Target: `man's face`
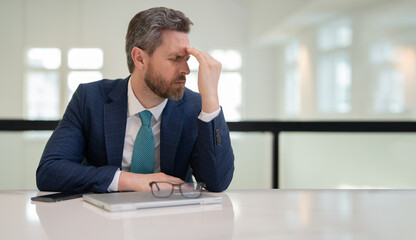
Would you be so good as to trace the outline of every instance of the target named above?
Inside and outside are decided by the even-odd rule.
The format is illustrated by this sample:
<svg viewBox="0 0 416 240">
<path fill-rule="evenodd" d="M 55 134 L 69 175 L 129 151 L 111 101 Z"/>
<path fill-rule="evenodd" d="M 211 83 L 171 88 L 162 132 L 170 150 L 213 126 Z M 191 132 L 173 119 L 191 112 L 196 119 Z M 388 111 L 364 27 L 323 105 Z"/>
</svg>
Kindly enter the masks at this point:
<svg viewBox="0 0 416 240">
<path fill-rule="evenodd" d="M 189 39 L 186 33 L 169 30 L 163 31 L 163 42 L 154 52 L 150 59 L 147 71 L 144 79 L 147 86 L 157 95 L 162 98 L 167 98 L 177 100 L 183 97 L 186 79 L 186 75 L 190 73 L 187 61 L 189 59 L 189 55 L 186 50 L 189 45 Z"/>
</svg>

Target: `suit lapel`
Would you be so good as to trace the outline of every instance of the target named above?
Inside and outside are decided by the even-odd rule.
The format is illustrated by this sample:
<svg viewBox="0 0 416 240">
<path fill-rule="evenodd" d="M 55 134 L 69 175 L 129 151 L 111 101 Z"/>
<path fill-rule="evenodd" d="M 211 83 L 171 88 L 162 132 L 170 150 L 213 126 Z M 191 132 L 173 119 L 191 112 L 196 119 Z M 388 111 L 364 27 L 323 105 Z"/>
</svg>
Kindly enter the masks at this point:
<svg viewBox="0 0 416 240">
<path fill-rule="evenodd" d="M 160 157 L 161 171 L 167 174 L 172 175 L 174 174 L 174 166 L 176 153 L 179 142 L 181 135 L 183 125 L 183 113 L 182 100 L 177 101 L 169 100 L 162 114 L 161 127 Z"/>
<path fill-rule="evenodd" d="M 109 95 L 111 101 L 104 106 L 104 131 L 106 147 L 106 151 L 108 160 L 108 164 L 114 166 L 121 167 L 125 134 L 126 125 L 127 117 L 127 87 L 128 79 L 124 79 L 119 83 Z"/>
</svg>

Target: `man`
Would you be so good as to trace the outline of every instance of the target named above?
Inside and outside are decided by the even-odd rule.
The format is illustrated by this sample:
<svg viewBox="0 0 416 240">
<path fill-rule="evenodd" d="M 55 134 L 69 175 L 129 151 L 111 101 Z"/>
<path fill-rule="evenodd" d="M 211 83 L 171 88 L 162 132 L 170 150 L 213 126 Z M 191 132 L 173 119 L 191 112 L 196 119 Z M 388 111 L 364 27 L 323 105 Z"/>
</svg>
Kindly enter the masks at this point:
<svg viewBox="0 0 416 240">
<path fill-rule="evenodd" d="M 208 54 L 190 46 L 188 34 L 192 23 L 182 12 L 165 8 L 153 8 L 139 13 L 131 19 L 126 37 L 126 51 L 130 75 L 127 79 L 106 80 L 80 85 L 74 94 L 61 121 L 49 140 L 40 161 L 36 174 L 38 189 L 45 191 L 74 191 L 79 192 L 92 191 L 96 192 L 119 191 L 150 191 L 149 183 L 153 181 L 163 181 L 176 184 L 191 180 L 191 173 L 198 182 L 204 182 L 208 191 L 224 191 L 231 182 L 234 169 L 234 158 L 227 127 L 218 99 L 217 88 L 222 65 Z M 190 71 L 187 62 L 191 54 L 199 61 L 198 86 L 200 95 L 185 88 L 186 76 Z"/>
</svg>

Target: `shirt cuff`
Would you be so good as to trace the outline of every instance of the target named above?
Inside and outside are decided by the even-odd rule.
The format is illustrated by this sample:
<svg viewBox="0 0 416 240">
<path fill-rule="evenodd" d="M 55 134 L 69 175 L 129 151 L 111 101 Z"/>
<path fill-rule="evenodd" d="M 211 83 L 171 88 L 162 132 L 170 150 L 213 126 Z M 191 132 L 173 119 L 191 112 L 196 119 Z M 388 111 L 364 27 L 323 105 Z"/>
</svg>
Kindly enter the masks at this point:
<svg viewBox="0 0 416 240">
<path fill-rule="evenodd" d="M 206 113 L 202 111 L 200 113 L 198 117 L 201 120 L 205 122 L 209 122 L 215 118 L 220 114 L 221 108 L 221 106 L 219 109 L 211 113 Z"/>
<path fill-rule="evenodd" d="M 107 190 L 109 192 L 114 192 L 118 191 L 118 187 L 119 179 L 121 173 L 120 169 L 118 169 L 115 174 L 113 180 L 109 186 Z"/>
</svg>

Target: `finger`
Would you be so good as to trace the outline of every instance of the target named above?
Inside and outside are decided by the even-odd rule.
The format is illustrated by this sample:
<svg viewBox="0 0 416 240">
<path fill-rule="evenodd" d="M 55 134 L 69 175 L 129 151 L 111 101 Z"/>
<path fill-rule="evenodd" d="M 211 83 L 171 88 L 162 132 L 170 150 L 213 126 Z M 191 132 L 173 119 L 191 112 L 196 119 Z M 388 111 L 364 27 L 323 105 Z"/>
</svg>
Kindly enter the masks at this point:
<svg viewBox="0 0 416 240">
<path fill-rule="evenodd" d="M 161 180 L 172 183 L 177 184 L 183 183 L 183 182 L 180 178 L 174 177 L 173 176 L 162 173 L 159 173 L 162 175 Z"/>
<path fill-rule="evenodd" d="M 192 47 L 188 51 L 188 53 L 196 57 L 197 61 L 201 64 L 199 65 L 212 66 L 217 66 L 222 64 L 212 56 L 209 54 Z"/>
<path fill-rule="evenodd" d="M 189 54 L 190 54 L 194 56 L 199 62 L 201 58 L 201 54 L 200 51 L 193 47 L 191 47 L 187 48 L 188 55 Z"/>
<path fill-rule="evenodd" d="M 169 181 L 175 184 L 180 184 L 185 182 L 182 180 L 182 179 L 170 176 L 168 177 L 170 177 Z"/>
<path fill-rule="evenodd" d="M 193 185 L 189 184 L 184 184 L 180 187 L 184 190 L 186 190 L 193 191 L 195 189 Z"/>
<path fill-rule="evenodd" d="M 187 49 L 188 53 L 192 55 L 196 58 L 199 63 L 205 62 L 206 60 L 206 56 L 204 55 L 207 55 L 203 52 L 193 47 Z"/>
</svg>

